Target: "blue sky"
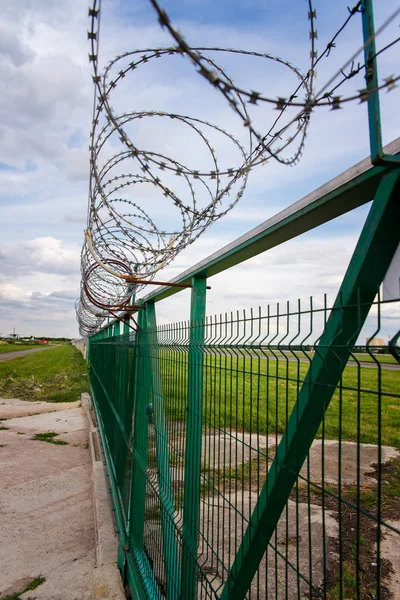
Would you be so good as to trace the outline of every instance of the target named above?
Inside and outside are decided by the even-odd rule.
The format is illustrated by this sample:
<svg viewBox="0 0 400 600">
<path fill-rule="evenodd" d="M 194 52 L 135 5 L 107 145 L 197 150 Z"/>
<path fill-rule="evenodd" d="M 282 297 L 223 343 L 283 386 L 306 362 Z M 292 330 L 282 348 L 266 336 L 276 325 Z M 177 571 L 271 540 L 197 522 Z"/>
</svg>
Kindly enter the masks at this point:
<svg viewBox="0 0 400 600">
<path fill-rule="evenodd" d="M 0 204 L 2 208 L 2 231 L 0 247 L 0 333 L 9 333 L 14 326 L 22 335 L 78 335 L 73 303 L 79 292 L 79 256 L 86 220 L 89 165 L 89 135 L 92 111 L 92 88 L 87 39 L 87 6 L 79 0 L 52 1 L 38 0 L 33 3 L 9 3 L 4 7 L 0 27 L 0 76 L 4 84 L 0 100 Z M 180 255 L 161 276 L 171 278 L 330 179 L 368 155 L 366 104 L 351 103 L 339 111 L 319 110 L 312 119 L 303 159 L 291 169 L 272 162 L 251 172 L 245 196 L 233 210 Z M 207 307 L 210 313 L 311 296 L 321 297 L 325 291 L 333 299 L 357 239 L 367 208 L 363 207 L 323 227 L 213 279 Z M 280 55 L 306 72 L 309 59 L 308 4 L 305 0 L 231 2 L 223 1 L 165 0 L 164 7 L 192 45 L 237 47 Z M 131 76 L 116 98 L 121 110 L 168 110 L 205 118 L 241 136 L 243 127 L 221 97 L 181 59 L 147 67 Z M 172 45 L 172 40 L 158 25 L 156 15 L 147 0 L 103 0 L 100 54 L 101 65 L 120 52 L 142 48 Z M 286 70 L 266 63 L 226 59 L 224 63 L 239 83 L 275 96 L 292 88 L 294 77 Z M 357 16 L 332 53 L 317 71 L 317 87 L 322 86 L 362 44 L 360 20 Z M 318 46 L 321 50 L 347 14 L 347 2 L 314 1 L 317 12 Z M 385 144 L 400 135 L 399 91 L 381 94 Z M 174 139 L 158 124 L 147 122 L 137 132 L 149 148 L 176 143 L 176 151 L 189 152 L 184 132 Z M 188 294 L 181 294 L 159 305 L 159 322 L 184 318 L 188 313 Z M 380 77 L 397 73 L 399 52 L 397 46 L 380 61 Z M 377 25 L 393 12 L 398 2 L 375 2 Z M 253 115 L 261 131 L 272 116 L 262 108 Z M 399 18 L 382 35 L 381 42 L 398 36 Z M 385 335 L 393 335 L 396 324 L 387 320 Z M 350 89 L 363 86 L 360 78 Z M 197 159 L 194 149 L 189 158 Z"/>
</svg>

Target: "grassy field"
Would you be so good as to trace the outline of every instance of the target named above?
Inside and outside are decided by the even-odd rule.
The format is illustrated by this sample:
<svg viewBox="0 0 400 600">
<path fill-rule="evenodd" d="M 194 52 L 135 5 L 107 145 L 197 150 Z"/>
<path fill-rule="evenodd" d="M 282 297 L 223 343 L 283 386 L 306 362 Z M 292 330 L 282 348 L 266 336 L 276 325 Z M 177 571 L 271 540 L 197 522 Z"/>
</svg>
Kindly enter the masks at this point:
<svg viewBox="0 0 400 600">
<path fill-rule="evenodd" d="M 367 353 L 356 353 L 349 358 L 350 362 L 356 363 L 356 361 L 363 362 L 373 363 L 375 360 L 382 364 L 398 364 L 395 358 L 389 354 L 374 354 L 373 357 Z M 275 350 L 276 356 L 284 358 L 285 354 L 289 358 L 293 358 L 296 356 L 303 359 L 313 357 L 313 353 L 307 352 L 291 352 L 287 350 L 279 350 Z M 251 351 L 253 353 L 261 355 L 259 356 L 265 355 L 273 357 L 274 356 L 271 350 L 267 349 L 263 350 L 256 349 Z"/>
<path fill-rule="evenodd" d="M 80 352 L 70 345 L 65 345 L 50 350 L 8 360 L 0 363 L 0 396 L 7 398 L 18 398 L 26 400 L 42 400 L 52 402 L 70 402 L 79 400 L 81 392 L 89 391 L 89 383 L 87 379 L 83 379 L 82 375 L 87 372 L 87 366 Z"/>
<path fill-rule="evenodd" d="M 216 355 L 207 355 L 205 360 L 203 416 L 206 426 L 263 433 L 283 433 L 287 421 L 308 368 L 307 363 L 290 363 Z M 365 368 L 359 370 L 349 366 L 344 371 L 341 388 L 336 390 L 325 416 L 324 434 L 327 439 L 339 439 L 378 444 L 379 418 L 381 423 L 382 443 L 400 448 L 400 371 L 382 370 L 380 384 L 378 370 Z M 170 418 L 180 420 L 185 418 L 185 403 L 187 395 L 187 354 L 162 351 L 162 375 L 167 414 Z M 318 438 L 322 436 L 321 428 Z"/>
<path fill-rule="evenodd" d="M 355 359 L 361 362 L 375 362 L 374 358 L 375 359 L 382 364 L 398 364 L 398 361 L 394 357 L 389 354 L 376 354 L 372 357 L 366 353 L 357 353 L 353 355 Z"/>
<path fill-rule="evenodd" d="M 29 344 L 1 344 L 0 347 L 0 354 L 19 351 L 24 350 L 28 350 L 36 348 L 42 348 L 47 346 L 43 344 L 31 344 L 27 343 Z"/>
</svg>

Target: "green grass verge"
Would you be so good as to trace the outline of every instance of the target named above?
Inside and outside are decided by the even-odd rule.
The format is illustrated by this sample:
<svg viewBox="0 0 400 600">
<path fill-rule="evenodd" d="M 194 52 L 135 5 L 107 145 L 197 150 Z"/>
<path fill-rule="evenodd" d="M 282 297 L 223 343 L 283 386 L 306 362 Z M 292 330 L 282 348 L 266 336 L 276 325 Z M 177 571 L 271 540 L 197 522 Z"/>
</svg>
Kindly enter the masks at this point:
<svg viewBox="0 0 400 600">
<path fill-rule="evenodd" d="M 87 372 L 87 366 L 80 352 L 72 346 L 64 345 L 50 350 L 8 360 L 0 363 L 0 396 L 7 398 L 17 398 L 34 401 L 39 400 L 51 402 L 72 402 L 80 399 L 80 393 L 89 391 L 89 383 L 87 379 L 83 379 L 83 374 Z"/>
<path fill-rule="evenodd" d="M 29 350 L 37 348 L 41 348 L 48 347 L 47 345 L 43 344 L 1 344 L 0 347 L 0 354 L 15 352 L 23 350 Z"/>
</svg>

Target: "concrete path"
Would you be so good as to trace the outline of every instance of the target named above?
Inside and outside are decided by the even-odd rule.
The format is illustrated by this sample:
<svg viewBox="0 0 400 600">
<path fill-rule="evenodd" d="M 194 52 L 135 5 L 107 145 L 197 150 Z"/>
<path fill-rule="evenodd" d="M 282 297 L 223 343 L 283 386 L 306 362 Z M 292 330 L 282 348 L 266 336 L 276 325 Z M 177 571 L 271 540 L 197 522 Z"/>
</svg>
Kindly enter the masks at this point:
<svg viewBox="0 0 400 600">
<path fill-rule="evenodd" d="M 0 597 L 5 593 L 20 593 L 29 582 L 40 575 L 46 578 L 45 582 L 36 589 L 20 596 L 24 600 L 29 597 L 39 600 L 90 600 L 93 595 L 93 570 L 95 563 L 95 542 L 92 501 L 90 455 L 88 447 L 87 424 L 83 409 L 75 403 L 67 405 L 28 402 L 0 399 L 0 426 L 9 428 L 0 432 L 0 469 L 1 473 L 0 526 L 2 540 L 0 548 Z M 59 445 L 31 439 L 34 434 L 49 431 L 58 433 L 57 440 L 64 440 L 69 445 Z"/>
<path fill-rule="evenodd" d="M 59 345 L 56 345 L 52 346 L 45 346 L 42 348 L 37 348 L 29 350 L 24 350 L 5 353 L 0 354 L 0 362 L 19 357 L 27 355 L 33 353 L 40 352 L 44 350 L 48 350 L 53 349 L 59 347 Z"/>
<path fill-rule="evenodd" d="M 5 419 L 35 415 L 80 407 L 80 401 L 68 403 L 54 403 L 42 401 L 37 401 L 31 402 L 18 399 L 10 399 L 0 398 L 0 418 Z"/>
</svg>

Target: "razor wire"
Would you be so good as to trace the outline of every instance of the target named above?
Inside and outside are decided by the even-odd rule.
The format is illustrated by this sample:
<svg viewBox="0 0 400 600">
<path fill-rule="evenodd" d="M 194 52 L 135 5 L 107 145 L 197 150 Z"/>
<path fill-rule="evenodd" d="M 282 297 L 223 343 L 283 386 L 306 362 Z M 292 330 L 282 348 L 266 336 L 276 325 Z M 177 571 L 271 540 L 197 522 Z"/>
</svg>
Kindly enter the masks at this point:
<svg viewBox="0 0 400 600">
<path fill-rule="evenodd" d="M 348 10 L 346 18 L 319 55 L 317 47 L 318 34 L 316 25 L 317 13 L 311 0 L 307 0 L 310 48 L 309 70 L 304 73 L 289 61 L 271 54 L 234 48 L 190 46 L 157 0 L 148 0 L 156 12 L 161 26 L 169 32 L 177 46 L 138 49 L 122 53 L 110 61 L 101 72 L 99 65 L 99 52 L 101 0 L 94 0 L 89 12 L 90 25 L 88 36 L 90 47 L 89 60 L 93 69 L 94 97 L 90 152 L 90 175 L 87 228 L 81 256 L 81 294 L 76 306 L 77 317 L 82 335 L 89 335 L 98 329 L 107 317 L 128 311 L 137 292 L 185 248 L 196 240 L 213 223 L 228 213 L 243 196 L 250 170 L 273 159 L 284 165 L 295 165 L 302 155 L 312 114 L 317 107 L 329 107 L 335 111 L 351 100 L 366 101 L 369 93 L 376 91 L 363 88 L 343 96 L 337 95 L 338 89 L 368 67 L 364 64 L 355 66 L 354 60 L 363 47 L 316 93 L 316 66 L 333 53 L 338 38 L 347 25 L 363 9 L 360 1 Z M 160 110 L 120 110 L 114 107 L 120 103 L 119 91 L 125 82 L 158 61 L 170 61 L 188 58 L 197 72 L 221 93 L 245 127 L 245 135 L 238 136 L 219 124 L 197 116 Z M 234 58 L 238 56 L 266 61 L 288 70 L 298 82 L 289 96 L 275 98 L 238 86 L 221 62 L 225 57 Z M 171 143 L 184 131 L 183 139 L 195 139 L 199 150 L 200 164 L 192 164 L 189 156 L 177 157 L 174 146 L 169 152 L 143 148 L 137 140 L 137 131 L 144 119 L 156 132 L 173 124 Z M 279 112 L 263 131 L 253 118 L 253 110 L 263 105 L 270 105 Z M 393 90 L 399 77 L 390 75 L 378 89 Z M 215 141 L 224 149 L 229 148 L 230 164 L 222 164 L 225 154 L 215 149 Z M 376 52 L 376 57 L 400 41 L 398 37 Z M 379 33 L 399 14 L 400 8 L 380 27 Z M 294 107 L 296 114 L 288 113 Z"/>
</svg>

